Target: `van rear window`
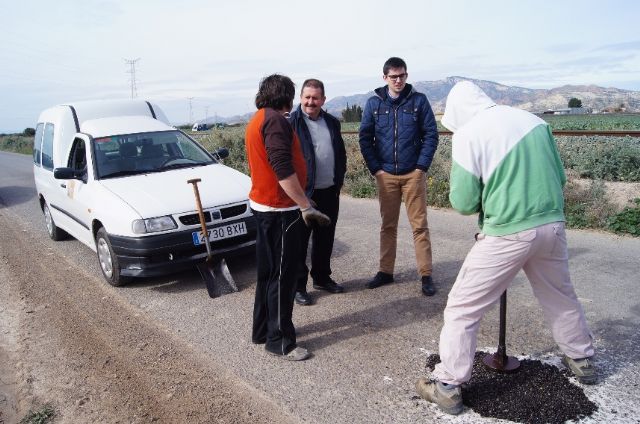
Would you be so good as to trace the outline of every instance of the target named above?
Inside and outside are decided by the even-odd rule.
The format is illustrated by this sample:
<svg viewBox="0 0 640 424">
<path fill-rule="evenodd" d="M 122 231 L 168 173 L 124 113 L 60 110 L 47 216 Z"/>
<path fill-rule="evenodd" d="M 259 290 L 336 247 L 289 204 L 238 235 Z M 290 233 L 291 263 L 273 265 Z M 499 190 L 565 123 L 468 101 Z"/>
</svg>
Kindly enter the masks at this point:
<svg viewBox="0 0 640 424">
<path fill-rule="evenodd" d="M 35 137 L 34 138 L 33 159 L 34 163 L 38 166 L 40 166 L 41 156 L 41 150 L 42 138 L 44 127 L 44 123 L 38 123 L 36 129 Z"/>
<path fill-rule="evenodd" d="M 54 161 L 53 152 L 54 124 L 48 123 L 45 126 L 44 130 L 42 146 L 42 167 L 49 170 L 53 170 Z"/>
</svg>

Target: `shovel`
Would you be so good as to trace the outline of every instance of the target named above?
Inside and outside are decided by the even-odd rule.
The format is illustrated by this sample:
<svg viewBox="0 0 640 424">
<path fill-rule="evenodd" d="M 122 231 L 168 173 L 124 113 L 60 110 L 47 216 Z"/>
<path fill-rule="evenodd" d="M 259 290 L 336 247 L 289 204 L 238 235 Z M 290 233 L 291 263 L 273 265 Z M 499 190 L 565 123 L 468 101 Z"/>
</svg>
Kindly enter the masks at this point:
<svg viewBox="0 0 640 424">
<path fill-rule="evenodd" d="M 197 183 L 202 181 L 200 178 L 187 180 L 187 183 L 192 184 L 195 196 L 197 209 L 201 226 L 202 233 L 204 238 L 207 251 L 207 257 L 204 263 L 198 263 L 196 266 L 206 286 L 208 293 L 211 298 L 215 298 L 215 287 L 216 281 L 225 282 L 231 289 L 233 293 L 238 291 L 236 284 L 232 277 L 230 272 L 224 259 L 214 259 L 211 249 L 208 230 L 207 230 L 205 217 L 203 211 Z"/>
</svg>

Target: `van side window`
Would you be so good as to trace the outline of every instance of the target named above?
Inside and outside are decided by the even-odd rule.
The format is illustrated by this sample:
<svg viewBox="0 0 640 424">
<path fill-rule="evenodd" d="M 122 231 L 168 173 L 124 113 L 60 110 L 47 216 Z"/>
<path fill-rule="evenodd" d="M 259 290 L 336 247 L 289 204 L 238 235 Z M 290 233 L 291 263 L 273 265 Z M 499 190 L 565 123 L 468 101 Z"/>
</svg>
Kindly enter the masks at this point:
<svg viewBox="0 0 640 424">
<path fill-rule="evenodd" d="M 42 146 L 42 167 L 49 170 L 53 170 L 53 143 L 54 129 L 54 125 L 48 122 L 45 126 L 44 130 Z"/>
<path fill-rule="evenodd" d="M 75 139 L 70 154 L 67 165 L 70 168 L 74 169 L 78 175 L 86 172 L 87 163 L 86 154 L 86 149 L 84 140 L 80 139 Z"/>
<path fill-rule="evenodd" d="M 43 137 L 44 123 L 38 123 L 36 129 L 34 140 L 33 155 L 33 160 L 35 165 L 40 166 L 41 155 L 42 135 Z"/>
</svg>

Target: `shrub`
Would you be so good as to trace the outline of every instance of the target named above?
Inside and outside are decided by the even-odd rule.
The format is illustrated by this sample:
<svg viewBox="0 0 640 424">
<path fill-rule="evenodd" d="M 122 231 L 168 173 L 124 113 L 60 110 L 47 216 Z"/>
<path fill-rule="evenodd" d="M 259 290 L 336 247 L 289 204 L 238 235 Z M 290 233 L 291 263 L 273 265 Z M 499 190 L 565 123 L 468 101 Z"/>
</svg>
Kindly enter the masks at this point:
<svg viewBox="0 0 640 424">
<path fill-rule="evenodd" d="M 606 228 L 607 219 L 614 213 L 614 207 L 609 200 L 606 194 L 606 189 L 603 180 L 596 180 L 590 181 L 586 187 L 569 177 L 569 180 L 564 190 L 565 202 L 565 214 L 568 227 L 576 228 Z"/>
<path fill-rule="evenodd" d="M 636 236 L 640 236 L 640 198 L 634 199 L 635 207 L 626 207 L 619 213 L 609 218 L 607 222 L 607 228 L 612 231 L 618 233 L 627 233 Z"/>
<path fill-rule="evenodd" d="M 624 138 L 602 137 L 557 137 L 558 149 L 565 168 L 575 170 L 581 178 L 602 179 L 609 181 L 640 181 L 640 141 L 628 137 Z"/>
<path fill-rule="evenodd" d="M 28 137 L 32 137 L 35 136 L 35 132 L 36 132 L 34 128 L 25 128 L 24 132 L 23 130 L 23 135 Z"/>
<path fill-rule="evenodd" d="M 224 159 L 224 164 L 246 174 L 249 173 L 244 142 L 244 127 L 229 127 L 218 131 L 214 131 L 196 138 L 207 150 L 211 152 L 221 147 L 225 147 L 229 150 L 229 154 L 228 158 Z"/>
<path fill-rule="evenodd" d="M 9 135 L 4 137 L 0 138 L 0 150 L 26 154 L 32 154 L 33 141 L 33 137 L 29 137 L 22 135 Z"/>
</svg>

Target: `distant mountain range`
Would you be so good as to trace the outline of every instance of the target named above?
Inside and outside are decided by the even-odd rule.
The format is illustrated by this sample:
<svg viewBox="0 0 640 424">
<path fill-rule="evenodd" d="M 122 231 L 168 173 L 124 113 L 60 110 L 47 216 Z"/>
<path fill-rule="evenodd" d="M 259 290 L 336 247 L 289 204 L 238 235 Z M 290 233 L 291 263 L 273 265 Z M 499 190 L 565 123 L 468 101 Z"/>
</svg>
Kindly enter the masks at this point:
<svg viewBox="0 0 640 424">
<path fill-rule="evenodd" d="M 541 113 L 545 111 L 567 108 L 569 99 L 573 97 L 580 99 L 583 107 L 591 109 L 595 112 L 618 109 L 622 106 L 624 112 L 640 112 L 640 91 L 634 91 L 615 88 L 606 88 L 593 85 L 567 85 L 551 89 L 532 89 L 506 85 L 484 80 L 480 80 L 458 76 L 452 76 L 441 80 L 433 81 L 421 81 L 412 83 L 416 90 L 426 94 L 435 113 L 444 113 L 446 98 L 451 89 L 457 82 L 466 80 L 473 82 L 483 89 L 496 103 L 513 106 L 536 113 Z M 366 101 L 374 92 L 336 97 L 325 103 L 324 109 L 335 116 L 340 118 L 342 112 L 347 106 L 358 105 L 364 107 Z M 253 113 L 219 119 L 226 123 L 246 122 Z"/>
<path fill-rule="evenodd" d="M 444 113 L 446 98 L 451 89 L 457 82 L 466 80 L 473 82 L 480 87 L 497 103 L 516 107 L 536 113 L 541 113 L 547 110 L 567 108 L 569 99 L 573 97 L 580 99 L 584 108 L 589 108 L 596 112 L 623 107 L 626 112 L 640 112 L 640 92 L 613 88 L 605 88 L 593 85 L 568 85 L 551 89 L 533 89 L 504 85 L 494 82 L 457 76 L 452 76 L 442 80 L 432 81 L 423 81 L 412 83 L 417 91 L 426 94 L 435 113 Z M 364 106 L 365 102 L 374 93 L 372 91 L 366 94 L 359 94 L 348 96 L 340 96 L 332 99 L 325 104 L 325 110 L 339 117 L 347 105 L 356 105 Z"/>
</svg>

